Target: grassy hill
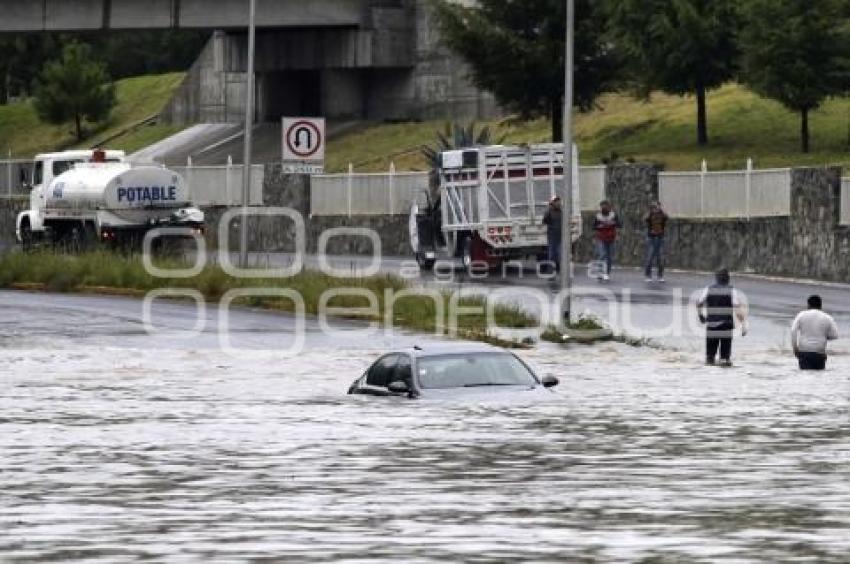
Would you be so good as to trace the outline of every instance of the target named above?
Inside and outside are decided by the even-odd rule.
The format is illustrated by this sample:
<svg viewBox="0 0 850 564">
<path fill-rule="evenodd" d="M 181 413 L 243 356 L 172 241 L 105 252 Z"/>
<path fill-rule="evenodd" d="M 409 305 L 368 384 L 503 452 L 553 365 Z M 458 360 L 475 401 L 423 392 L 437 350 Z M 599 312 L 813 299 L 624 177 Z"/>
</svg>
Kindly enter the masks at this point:
<svg viewBox="0 0 850 564">
<path fill-rule="evenodd" d="M 850 99 L 831 100 L 811 116 L 812 152 L 805 156 L 799 149 L 799 117 L 775 102 L 761 98 L 738 85 L 730 84 L 711 93 L 708 100 L 710 145 L 700 148 L 695 141 L 696 106 L 693 98 L 655 94 L 645 102 L 622 94 L 607 95 L 601 99 L 597 110 L 575 116 L 575 130 L 583 164 L 597 164 L 613 152 L 624 158 L 662 163 L 670 170 L 697 170 L 703 158 L 707 159 L 710 170 L 742 168 L 750 156 L 760 168 L 796 165 L 815 165 L 836 164 L 850 167 Z M 350 161 L 358 171 L 384 171 L 392 160 L 399 170 L 423 170 L 427 167 L 418 152 L 418 146 L 434 142 L 434 132 L 443 128 L 444 121 L 379 125 L 330 141 L 328 149 L 328 170 L 344 171 Z M 525 122 L 502 120 L 489 123 L 498 135 L 506 135 L 506 142 L 540 142 L 549 140 L 550 125 L 544 120 Z"/>
<path fill-rule="evenodd" d="M 597 164 L 614 152 L 621 158 L 662 163 L 670 170 L 697 170 L 704 157 L 712 170 L 742 168 L 748 157 L 753 157 L 756 167 L 838 164 L 850 169 L 850 99 L 831 100 L 811 116 L 812 153 L 805 155 L 799 151 L 799 118 L 774 101 L 762 99 L 734 83 L 711 93 L 708 100 L 710 145 L 699 148 L 695 142 L 695 104 L 692 98 L 655 94 L 646 102 L 620 94 L 604 95 L 595 111 L 576 115 L 575 128 L 583 164 Z M 330 140 L 327 152 L 327 170 L 344 171 L 351 162 L 357 171 L 385 171 L 393 161 L 398 170 L 426 170 L 426 165 L 419 152 L 421 145 L 433 143 L 436 131 L 443 129 L 445 121 L 371 125 Z M 117 82 L 118 102 L 109 121 L 81 145 L 91 146 L 105 142 L 109 147 L 133 151 L 180 131 L 182 126 L 158 125 L 133 126 L 160 111 L 182 82 L 182 72 L 126 79 Z M 40 152 L 76 147 L 71 125 L 51 126 L 39 122 L 29 101 L 0 107 L 0 155 L 5 156 L 10 147 L 16 157 L 28 157 Z M 524 121 L 505 119 L 488 122 L 497 137 L 504 135 L 506 142 L 541 142 L 549 140 L 550 125 L 546 120 Z"/>
<path fill-rule="evenodd" d="M 157 125 L 147 125 L 132 129 L 133 125 L 159 112 L 170 99 L 183 79 L 183 73 L 172 73 L 161 75 L 144 76 L 117 81 L 117 104 L 112 113 L 109 122 L 99 127 L 92 136 L 85 140 L 80 146 L 88 147 L 96 145 L 107 139 L 109 148 L 122 149 L 131 152 L 181 130 L 183 126 Z M 26 158 L 40 152 L 70 148 L 78 146 L 74 137 L 72 124 L 56 126 L 40 123 L 30 101 L 0 106 L 0 152 L 5 158 L 10 148 L 15 157 Z"/>
</svg>

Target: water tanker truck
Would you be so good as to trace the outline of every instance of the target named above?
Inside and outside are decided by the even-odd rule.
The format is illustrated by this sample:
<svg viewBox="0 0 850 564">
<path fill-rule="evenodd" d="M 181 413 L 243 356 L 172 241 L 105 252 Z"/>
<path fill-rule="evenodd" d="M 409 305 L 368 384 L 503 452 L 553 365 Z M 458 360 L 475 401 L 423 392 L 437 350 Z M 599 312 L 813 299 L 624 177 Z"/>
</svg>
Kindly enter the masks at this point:
<svg viewBox="0 0 850 564">
<path fill-rule="evenodd" d="M 186 235 L 203 230 L 204 213 L 192 205 L 187 185 L 179 174 L 158 165 L 136 165 L 128 162 L 123 151 L 77 150 L 38 155 L 35 159 L 31 179 L 30 207 L 16 217 L 16 238 L 26 251 L 41 243 L 61 245 L 73 250 L 90 248 L 99 243 L 114 246 L 138 245 L 150 229 L 165 227 L 186 227 Z M 30 183 L 26 176 L 23 181 Z"/>
</svg>

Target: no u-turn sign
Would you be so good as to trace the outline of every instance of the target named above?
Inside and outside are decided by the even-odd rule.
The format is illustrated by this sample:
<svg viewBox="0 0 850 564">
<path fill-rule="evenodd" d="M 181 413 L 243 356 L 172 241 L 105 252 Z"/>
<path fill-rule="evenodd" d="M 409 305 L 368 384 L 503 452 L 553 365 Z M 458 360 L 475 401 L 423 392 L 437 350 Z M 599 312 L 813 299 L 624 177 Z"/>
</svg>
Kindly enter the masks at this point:
<svg viewBox="0 0 850 564">
<path fill-rule="evenodd" d="M 282 159 L 284 164 L 301 163 L 320 164 L 324 161 L 325 153 L 325 118 L 297 118 L 287 117 L 282 119 Z"/>
</svg>

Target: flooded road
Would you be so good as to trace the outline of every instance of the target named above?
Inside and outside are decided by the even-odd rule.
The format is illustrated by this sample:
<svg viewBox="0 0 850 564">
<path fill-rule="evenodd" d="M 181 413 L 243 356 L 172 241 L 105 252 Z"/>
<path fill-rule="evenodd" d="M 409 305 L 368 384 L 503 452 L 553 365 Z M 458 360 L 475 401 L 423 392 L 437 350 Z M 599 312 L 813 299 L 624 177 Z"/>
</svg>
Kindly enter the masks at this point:
<svg viewBox="0 0 850 564">
<path fill-rule="evenodd" d="M 386 348 L 423 341 L 416 335 L 366 336 L 354 325 L 329 338 L 309 322 L 305 352 L 292 359 L 280 353 L 293 334 L 288 317 L 248 311 L 233 312 L 230 332 L 240 351 L 222 352 L 212 324 L 194 338 L 175 339 L 167 329 L 192 327 L 195 308 L 174 302 L 153 308 L 159 333 L 149 334 L 142 328 L 140 302 L 134 300 L 0 292 L 0 476 L 0 561 L 63 560 L 114 562 L 148 558 L 176 562 L 259 560 L 429 562 L 464 561 L 681 562 L 850 562 L 850 357 L 842 340 L 826 374 L 801 374 L 787 355 L 751 344 L 735 369 L 704 368 L 697 350 L 640 348 L 611 344 L 565 349 L 545 345 L 520 354 L 540 370 L 562 379 L 552 402 L 530 405 L 514 402 L 432 402 L 345 396 L 346 387 Z"/>
</svg>

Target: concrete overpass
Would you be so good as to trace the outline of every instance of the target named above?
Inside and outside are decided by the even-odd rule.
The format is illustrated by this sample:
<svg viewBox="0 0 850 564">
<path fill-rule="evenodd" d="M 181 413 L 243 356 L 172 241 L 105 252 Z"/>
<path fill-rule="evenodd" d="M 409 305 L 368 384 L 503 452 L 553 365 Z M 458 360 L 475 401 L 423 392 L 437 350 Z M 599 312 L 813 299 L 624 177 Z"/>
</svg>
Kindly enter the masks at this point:
<svg viewBox="0 0 850 564">
<path fill-rule="evenodd" d="M 429 7 L 429 0 L 257 0 L 256 121 L 275 122 L 285 115 L 320 115 L 339 120 L 410 120 L 444 118 L 483 118 L 497 113 L 493 98 L 470 85 L 465 66 L 442 47 Z M 27 33 L 47 31 L 77 31 L 191 28 L 216 30 L 210 41 L 188 74 L 178 93 L 163 113 L 164 120 L 179 123 L 241 122 L 243 118 L 245 70 L 247 66 L 247 0 L 0 0 L 0 33 Z"/>
<path fill-rule="evenodd" d="M 243 28 L 247 26 L 247 0 L 0 0 L 0 32 L 67 31 L 86 31 L 104 29 L 122 30 L 179 28 L 198 29 L 220 29 Z M 376 2 L 372 0 L 257 0 L 257 23 L 263 27 L 309 27 L 362 26 L 368 22 L 370 8 L 379 5 L 401 4 L 393 1 Z"/>
</svg>

